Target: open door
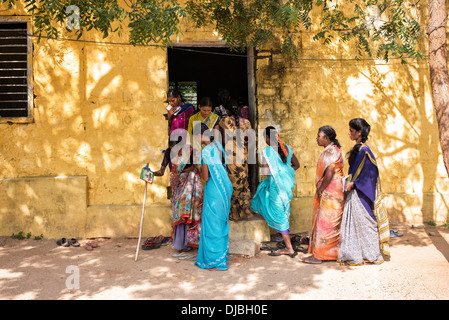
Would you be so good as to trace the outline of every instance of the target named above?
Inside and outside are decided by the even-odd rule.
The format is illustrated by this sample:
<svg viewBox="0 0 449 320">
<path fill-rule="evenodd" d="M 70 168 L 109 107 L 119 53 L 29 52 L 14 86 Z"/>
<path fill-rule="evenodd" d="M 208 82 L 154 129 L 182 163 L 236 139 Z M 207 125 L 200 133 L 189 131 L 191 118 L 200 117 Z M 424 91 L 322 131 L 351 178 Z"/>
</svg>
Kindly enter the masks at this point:
<svg viewBox="0 0 449 320">
<path fill-rule="evenodd" d="M 173 88 L 178 90 L 182 94 L 185 101 L 191 103 L 197 107 L 199 102 L 203 96 L 208 96 L 212 98 L 216 106 L 220 104 L 219 92 L 227 90 L 232 98 L 242 101 L 243 104 L 249 107 L 249 119 L 253 129 L 256 129 L 254 101 L 254 93 L 253 50 L 249 48 L 248 52 L 239 53 L 232 51 L 225 47 L 216 47 L 198 46 L 192 47 L 177 46 L 167 49 L 168 59 L 168 67 L 169 89 Z M 256 192 L 257 184 L 257 165 L 253 164 L 249 166 L 249 182 L 252 193 Z"/>
</svg>

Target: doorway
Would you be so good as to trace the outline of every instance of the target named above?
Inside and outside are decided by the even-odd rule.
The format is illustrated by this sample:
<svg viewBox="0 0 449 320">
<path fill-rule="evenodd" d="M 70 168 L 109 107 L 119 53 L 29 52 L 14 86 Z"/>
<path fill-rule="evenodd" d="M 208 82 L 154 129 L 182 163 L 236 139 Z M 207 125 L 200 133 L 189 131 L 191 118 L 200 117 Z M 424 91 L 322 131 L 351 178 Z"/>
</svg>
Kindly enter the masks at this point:
<svg viewBox="0 0 449 320">
<path fill-rule="evenodd" d="M 218 102 L 218 98 L 217 94 L 220 89 L 228 89 L 232 98 L 243 98 L 246 103 L 248 99 L 247 58 L 246 52 L 242 53 L 231 52 L 230 50 L 224 47 L 174 47 L 168 49 L 168 59 L 169 87 L 178 89 L 181 93 L 186 101 L 191 103 L 196 107 L 201 97 L 206 96 L 212 97 L 213 101 Z"/>
<path fill-rule="evenodd" d="M 176 46 L 167 49 L 169 89 L 177 89 L 182 95 L 185 101 L 191 103 L 197 108 L 198 104 L 202 97 L 207 96 L 211 97 L 216 105 L 220 105 L 219 93 L 226 89 L 231 97 L 239 101 L 244 105 L 249 107 L 249 119 L 253 129 L 256 129 L 255 117 L 254 96 L 253 90 L 250 86 L 253 82 L 251 69 L 252 65 L 251 61 L 248 57 L 249 53 L 245 52 L 235 52 L 225 47 L 207 47 L 197 46 L 193 47 Z M 256 166 L 255 164 L 249 164 L 249 183 L 252 194 L 256 191 L 258 180 Z M 251 65 L 248 67 L 248 60 Z"/>
</svg>

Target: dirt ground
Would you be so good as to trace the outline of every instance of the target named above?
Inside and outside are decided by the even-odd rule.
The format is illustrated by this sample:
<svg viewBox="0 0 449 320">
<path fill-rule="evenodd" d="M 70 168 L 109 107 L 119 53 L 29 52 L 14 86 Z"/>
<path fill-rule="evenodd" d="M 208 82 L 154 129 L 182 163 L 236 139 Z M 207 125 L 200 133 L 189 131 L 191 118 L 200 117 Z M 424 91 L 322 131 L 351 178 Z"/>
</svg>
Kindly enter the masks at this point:
<svg viewBox="0 0 449 320">
<path fill-rule="evenodd" d="M 216 300 L 294 300 L 298 299 L 395 300 L 424 299 L 449 299 L 449 229 L 445 227 L 422 226 L 412 228 L 406 224 L 392 227 L 403 233 L 403 237 L 391 239 L 391 260 L 380 265 L 342 266 L 335 262 L 328 262 L 318 265 L 310 265 L 299 262 L 300 253 L 295 259 L 287 256 L 271 257 L 264 251 L 253 257 L 231 255 L 227 272 L 202 270 L 194 265 L 194 261 L 179 260 L 171 255 L 176 252 L 170 245 L 149 251 L 140 251 L 138 261 L 134 261 L 137 239 L 95 239 L 99 246 L 89 252 L 83 246 L 89 239 L 80 240 L 81 248 L 56 246 L 56 239 L 30 240 L 17 240 L 6 237 L 0 237 L 0 300 L 25 300 L 124 299 L 154 299 L 171 300 L 178 299 L 201 300 L 207 299 Z"/>
</svg>

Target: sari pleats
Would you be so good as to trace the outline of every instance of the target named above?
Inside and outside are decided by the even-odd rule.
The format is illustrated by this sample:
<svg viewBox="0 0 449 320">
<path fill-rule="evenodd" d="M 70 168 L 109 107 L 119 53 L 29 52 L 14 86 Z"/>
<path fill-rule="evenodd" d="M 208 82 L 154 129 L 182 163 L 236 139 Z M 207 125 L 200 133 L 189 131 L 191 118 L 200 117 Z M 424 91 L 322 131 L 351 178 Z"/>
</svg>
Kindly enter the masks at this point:
<svg viewBox="0 0 449 320">
<path fill-rule="evenodd" d="M 320 157 L 317 167 L 316 186 L 318 189 L 321 184 L 325 170 L 329 167 L 333 167 L 334 175 L 332 180 L 323 192 L 321 196 L 315 195 L 314 201 L 311 238 L 309 249 L 309 253 L 312 253 L 314 257 L 320 260 L 336 260 L 338 256 L 340 236 L 340 225 L 344 207 L 345 197 L 343 190 L 342 179 L 344 175 L 342 170 L 344 163 L 342 154 L 339 148 L 334 145 L 328 146 Z"/>
<path fill-rule="evenodd" d="M 360 265 L 366 262 L 370 262 L 379 264 L 384 261 L 380 250 L 379 241 L 379 235 L 376 221 L 374 221 L 361 202 L 355 189 L 351 190 L 347 197 L 341 224 L 341 231 L 340 248 L 338 256 L 338 260 L 353 265 Z"/>
<path fill-rule="evenodd" d="M 209 170 L 209 178 L 206 183 L 204 194 L 201 234 L 197 258 L 195 264 L 201 268 L 214 268 L 226 270 L 229 256 L 229 219 L 230 203 L 233 190 L 225 168 L 221 161 L 221 153 L 223 149 L 218 143 L 214 142 L 204 148 L 201 155 L 203 165 L 207 163 Z"/>
</svg>

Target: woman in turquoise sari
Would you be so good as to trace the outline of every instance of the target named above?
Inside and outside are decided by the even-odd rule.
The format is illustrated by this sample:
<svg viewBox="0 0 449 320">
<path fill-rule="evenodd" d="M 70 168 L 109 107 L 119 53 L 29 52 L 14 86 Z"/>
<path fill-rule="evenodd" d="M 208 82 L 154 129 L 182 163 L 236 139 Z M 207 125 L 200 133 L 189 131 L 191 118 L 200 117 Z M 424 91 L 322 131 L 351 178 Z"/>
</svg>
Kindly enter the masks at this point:
<svg viewBox="0 0 449 320">
<path fill-rule="evenodd" d="M 278 231 L 282 236 L 286 245 L 285 249 L 275 251 L 270 255 L 277 255 L 286 254 L 292 257 L 296 254 L 293 249 L 289 235 L 289 227 L 290 205 L 293 195 L 295 172 L 300 166 L 296 157 L 293 153 L 291 147 L 282 143 L 274 127 L 269 126 L 265 130 L 265 139 L 268 146 L 262 152 L 264 163 L 263 168 L 265 168 L 268 178 L 260 182 L 251 204 L 251 209 L 257 213 L 262 214 L 270 227 Z"/>
<path fill-rule="evenodd" d="M 208 129 L 204 123 L 201 123 L 202 143 L 206 144 L 201 153 L 201 177 L 206 181 L 204 193 L 203 204 L 202 229 L 197 257 L 195 264 L 202 269 L 210 269 L 227 270 L 227 266 L 229 255 L 229 217 L 231 197 L 233 190 L 231 182 L 229 179 L 223 159 L 224 151 L 220 143 L 211 139 L 205 134 Z"/>
</svg>

